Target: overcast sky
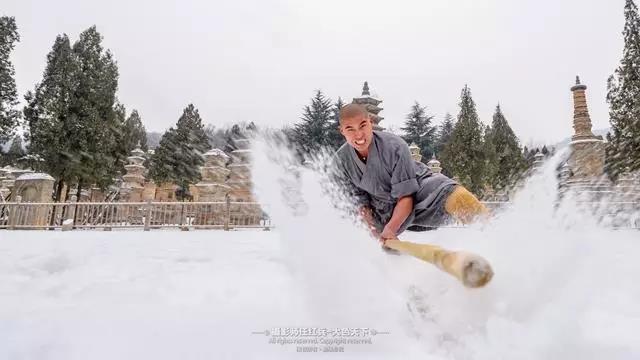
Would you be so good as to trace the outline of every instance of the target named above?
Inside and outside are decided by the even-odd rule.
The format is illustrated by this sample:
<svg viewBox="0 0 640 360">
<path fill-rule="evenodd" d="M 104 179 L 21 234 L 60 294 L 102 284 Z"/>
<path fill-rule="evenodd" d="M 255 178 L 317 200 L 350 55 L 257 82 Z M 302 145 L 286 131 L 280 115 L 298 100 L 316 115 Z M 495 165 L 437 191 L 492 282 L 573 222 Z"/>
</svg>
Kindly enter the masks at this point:
<svg viewBox="0 0 640 360">
<path fill-rule="evenodd" d="M 495 107 L 499 103 L 516 133 L 525 145 L 532 142 L 555 142 L 572 134 L 572 98 L 569 90 L 577 74 L 588 87 L 587 93 L 594 129 L 609 127 L 605 82 L 618 64 L 622 54 L 623 0 L 395 0 L 391 1 L 329 0 L 181 1 L 3 0 L 0 15 L 15 16 L 21 37 L 13 55 L 19 92 L 23 94 L 41 79 L 48 53 L 57 34 L 67 33 L 74 42 L 81 31 L 95 24 L 117 60 L 120 73 L 118 97 L 129 110 L 138 109 L 148 130 L 161 131 L 174 124 L 187 103 L 194 102 L 205 122 L 218 126 L 238 121 L 253 121 L 259 125 L 279 126 L 296 121 L 317 88 L 334 100 L 340 97 L 349 101 L 360 94 L 363 81 L 368 80 L 373 93 L 383 100 L 383 126 L 399 128 L 414 101 L 426 106 L 439 124 L 446 112 L 457 115 L 460 90 L 466 83 L 470 86 L 481 120 L 489 124 Z"/>
</svg>

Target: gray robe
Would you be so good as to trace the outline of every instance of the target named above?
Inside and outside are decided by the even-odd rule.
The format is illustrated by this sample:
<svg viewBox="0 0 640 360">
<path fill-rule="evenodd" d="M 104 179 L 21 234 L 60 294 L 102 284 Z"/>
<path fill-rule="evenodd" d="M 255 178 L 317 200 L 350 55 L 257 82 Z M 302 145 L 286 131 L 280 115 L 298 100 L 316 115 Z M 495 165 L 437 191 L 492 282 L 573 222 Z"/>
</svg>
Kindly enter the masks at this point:
<svg viewBox="0 0 640 360">
<path fill-rule="evenodd" d="M 443 223 L 447 217 L 444 208 L 444 203 L 456 184 L 456 182 L 441 174 L 431 172 L 426 165 L 413 159 L 406 143 L 402 138 L 386 132 L 374 131 L 366 163 L 361 160 L 353 147 L 346 143 L 338 149 L 335 158 L 337 172 L 355 198 L 358 206 L 369 206 L 372 210 L 377 230 L 381 231 L 391 217 L 398 199 L 411 194 L 414 200 L 414 208 L 397 233 L 403 232 L 410 225 L 417 225 L 427 227 L 434 227 Z"/>
</svg>

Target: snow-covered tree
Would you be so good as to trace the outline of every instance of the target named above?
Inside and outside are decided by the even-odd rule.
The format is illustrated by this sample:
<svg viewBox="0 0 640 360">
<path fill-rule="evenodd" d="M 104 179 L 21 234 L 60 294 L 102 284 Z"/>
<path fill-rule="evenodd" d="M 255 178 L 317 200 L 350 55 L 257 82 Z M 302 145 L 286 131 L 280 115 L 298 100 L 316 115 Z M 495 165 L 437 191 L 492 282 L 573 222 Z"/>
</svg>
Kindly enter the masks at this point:
<svg viewBox="0 0 640 360">
<path fill-rule="evenodd" d="M 71 104 L 77 84 L 77 73 L 79 69 L 67 35 L 63 34 L 57 37 L 47 57 L 47 62 L 42 79 L 33 92 L 28 92 L 25 96 L 26 105 L 23 111 L 28 131 L 26 135 L 29 143 L 28 152 L 43 159 L 36 170 L 48 173 L 57 180 L 55 195 L 56 200 L 61 199 L 61 192 L 65 184 L 69 185 L 74 179 L 75 168 L 78 164 L 75 150 L 72 145 L 73 137 L 80 136 L 77 131 L 80 125 L 71 110 Z"/>
<path fill-rule="evenodd" d="M 306 155 L 314 153 L 324 147 L 330 146 L 329 139 L 329 133 L 331 120 L 334 115 L 334 111 L 330 99 L 325 96 L 319 89 L 312 99 L 311 104 L 304 107 L 301 122 L 294 125 L 294 137 L 296 145 L 301 152 Z"/>
<path fill-rule="evenodd" d="M 142 122 L 142 118 L 141 117 L 135 108 L 126 119 L 124 123 L 123 137 L 123 141 L 126 145 L 127 154 L 134 150 L 138 145 L 145 153 L 148 149 L 146 131 L 146 130 Z"/>
<path fill-rule="evenodd" d="M 417 100 L 411 108 L 410 112 L 406 117 L 404 125 L 401 129 L 404 133 L 402 137 L 409 145 L 414 143 L 419 147 L 424 160 L 428 161 L 433 153 L 435 146 L 435 140 L 436 128 L 431 123 L 433 119 L 433 116 L 426 113 L 426 107 L 421 107 Z"/>
<path fill-rule="evenodd" d="M 450 140 L 445 147 L 441 157 L 442 166 L 447 169 L 449 173 L 458 178 L 462 184 L 476 194 L 481 195 L 484 188 L 484 162 L 483 129 L 478 117 L 474 101 L 473 101 L 470 89 L 465 85 L 461 93 L 460 105 L 460 111 Z"/>
<path fill-rule="evenodd" d="M 492 124 L 487 130 L 485 140 L 485 149 L 487 180 L 494 190 L 501 190 L 509 187 L 513 185 L 524 170 L 524 159 L 518 139 L 508 123 L 499 105 L 498 105 L 493 116 Z"/>
<path fill-rule="evenodd" d="M 110 51 L 102 48 L 102 37 L 94 25 L 80 34 L 79 39 L 73 46 L 73 50 L 79 69 L 77 73 L 77 83 L 71 103 L 71 108 L 78 136 L 72 137 L 72 149 L 79 163 L 75 173 L 79 193 L 82 186 L 96 185 L 103 188 L 112 183 L 118 171 L 117 163 L 114 158 L 118 144 L 117 134 L 118 122 L 114 109 L 116 102 L 116 92 L 118 84 L 118 71 L 116 63 Z"/>
<path fill-rule="evenodd" d="M 447 113 L 444 118 L 442 124 L 438 127 L 435 144 L 435 150 L 436 154 L 440 154 L 444 150 L 445 146 L 449 141 L 455 124 L 455 120 L 451 114 Z"/>
<path fill-rule="evenodd" d="M 18 98 L 15 80 L 15 72 L 14 67 L 10 60 L 10 55 L 15 46 L 15 43 L 20 40 L 15 20 L 13 17 L 2 16 L 0 19 L 0 145 L 8 140 L 11 136 L 18 123 L 19 115 L 19 111 L 15 108 L 18 103 Z"/>
<path fill-rule="evenodd" d="M 345 104 L 341 98 L 339 97 L 335 104 L 333 105 L 332 114 L 331 118 L 329 122 L 329 127 L 328 131 L 329 143 L 332 148 L 337 149 L 343 144 L 345 143 L 344 137 L 342 135 L 339 130 L 339 114 L 340 110 Z"/>
<path fill-rule="evenodd" d="M 173 183 L 179 186 L 177 198 L 182 200 L 189 197 L 189 185 L 197 183 L 201 179 L 200 168 L 204 163 L 203 154 L 210 149 L 209 143 L 205 129 L 198 111 L 193 104 L 189 104 L 184 110 L 175 127 L 170 128 L 162 137 L 152 157 L 149 172 L 150 177 L 157 183 Z"/>
<path fill-rule="evenodd" d="M 71 48 L 69 38 L 64 34 L 58 36 L 47 58 L 47 64 L 42 79 L 33 92 L 29 92 L 25 97 L 27 105 L 23 110 L 28 127 L 29 153 L 42 159 L 38 166 L 58 180 L 55 199 L 59 199 L 63 185 L 78 184 L 78 194 L 84 186 L 97 185 L 104 188 L 112 182 L 118 170 L 118 161 L 114 157 L 119 147 L 118 131 L 121 127 L 115 109 L 115 94 L 117 89 L 118 75 L 117 65 L 110 52 L 102 48 L 102 37 L 93 26 L 80 34 L 79 40 Z"/>
<path fill-rule="evenodd" d="M 607 98 L 610 108 L 610 114 L 611 131 L 607 136 L 608 141 L 607 148 L 607 171 L 614 178 L 628 169 L 632 171 L 640 169 L 640 20 L 637 7 L 633 0 L 626 0 L 624 11 L 625 19 L 625 24 L 623 32 L 624 42 L 623 56 L 620 65 L 609 79 Z"/>
</svg>

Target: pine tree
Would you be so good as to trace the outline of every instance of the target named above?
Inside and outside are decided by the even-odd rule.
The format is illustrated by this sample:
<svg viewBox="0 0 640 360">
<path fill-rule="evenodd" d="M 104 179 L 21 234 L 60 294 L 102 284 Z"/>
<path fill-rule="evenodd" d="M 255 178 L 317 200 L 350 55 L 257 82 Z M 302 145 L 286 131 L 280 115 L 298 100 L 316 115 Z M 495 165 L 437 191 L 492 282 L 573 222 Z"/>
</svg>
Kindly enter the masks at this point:
<svg viewBox="0 0 640 360">
<path fill-rule="evenodd" d="M 60 199 L 63 184 L 78 183 L 78 194 L 83 186 L 94 185 L 104 188 L 112 182 L 118 170 L 118 161 L 114 157 L 119 148 L 119 135 L 120 126 L 115 109 L 115 95 L 118 77 L 117 65 L 110 52 L 103 49 L 101 44 L 102 37 L 93 26 L 80 34 L 79 40 L 71 47 L 67 35 L 58 36 L 48 57 L 42 82 L 36 86 L 35 91 L 26 94 L 27 105 L 24 109 L 25 118 L 29 127 L 29 152 L 43 160 L 39 167 L 57 179 L 56 199 Z"/>
<path fill-rule="evenodd" d="M 29 144 L 28 151 L 42 160 L 36 166 L 38 171 L 46 172 L 56 179 L 56 186 L 55 199 L 60 200 L 63 186 L 73 181 L 75 169 L 78 165 L 77 158 L 77 153 L 72 146 L 73 139 L 79 136 L 78 129 L 80 125 L 71 111 L 70 105 L 73 100 L 74 92 L 76 88 L 79 68 L 66 34 L 57 36 L 51 50 L 47 56 L 47 63 L 42 79 L 33 92 L 28 92 L 25 96 L 26 105 L 23 111 L 28 130 L 26 134 Z"/>
<path fill-rule="evenodd" d="M 156 183 L 165 183 L 169 182 L 178 185 L 177 198 L 182 200 L 189 197 L 189 185 L 197 183 L 201 179 L 200 168 L 204 163 L 203 155 L 210 147 L 203 123 L 198 111 L 193 104 L 189 104 L 184 110 L 175 127 L 170 128 L 163 136 L 151 160 L 151 166 L 148 173 Z"/>
<path fill-rule="evenodd" d="M 437 129 L 431 125 L 434 116 L 427 115 L 426 111 L 426 107 L 421 107 L 417 100 L 411 108 L 410 112 L 406 117 L 404 125 L 401 129 L 404 133 L 403 139 L 410 145 L 415 144 L 419 147 L 424 159 L 428 161 L 431 157 L 434 151 L 435 143 L 435 133 Z"/>
<path fill-rule="evenodd" d="M 72 149 L 78 156 L 79 165 L 76 169 L 75 175 L 78 183 L 78 194 L 83 185 L 96 185 L 103 188 L 112 183 L 119 168 L 113 153 L 117 153 L 118 143 L 117 134 L 118 122 L 114 108 L 118 83 L 118 71 L 117 66 L 110 51 L 102 48 L 102 37 L 94 25 L 81 33 L 78 41 L 74 44 L 73 49 L 79 68 L 77 84 L 71 104 L 71 111 L 77 122 L 77 131 L 79 136 L 73 138 Z"/>
<path fill-rule="evenodd" d="M 444 119 L 437 132 L 435 150 L 436 154 L 442 153 L 446 145 L 449 141 L 454 128 L 455 122 L 454 118 L 451 114 L 447 113 L 444 118 Z"/>
<path fill-rule="evenodd" d="M 498 152 L 494 143 L 494 136 L 495 138 L 494 129 L 490 126 L 484 126 L 483 129 L 484 174 L 485 177 L 484 181 L 485 185 L 489 185 L 494 190 L 498 190 L 495 179 L 498 175 L 499 171 L 499 167 Z"/>
<path fill-rule="evenodd" d="M 126 127 L 126 109 L 124 105 L 120 103 L 116 103 L 114 106 L 114 116 L 115 122 L 112 129 L 113 135 L 117 140 L 112 148 L 111 157 L 112 157 L 114 166 L 119 176 L 125 175 L 126 171 L 124 165 L 126 165 L 127 160 L 125 159 L 129 156 L 135 145 L 131 145 L 132 140 L 131 140 Z"/>
<path fill-rule="evenodd" d="M 614 179 L 620 174 L 628 170 L 633 171 L 640 169 L 640 19 L 636 5 L 633 0 L 626 0 L 624 11 L 625 17 L 625 25 L 623 33 L 624 41 L 623 55 L 620 66 L 616 69 L 615 74 L 609 78 L 607 98 L 610 108 L 611 131 L 607 136 L 608 141 L 606 150 L 607 156 L 607 171 Z"/>
<path fill-rule="evenodd" d="M 335 104 L 333 106 L 331 119 L 329 122 L 328 136 L 329 140 L 329 144 L 333 149 L 337 149 L 346 142 L 345 141 L 344 138 L 340 132 L 339 114 L 340 110 L 345 104 L 341 98 L 339 97 Z"/>
<path fill-rule="evenodd" d="M 524 160 L 518 138 L 516 136 L 498 105 L 493 116 L 492 124 L 485 139 L 486 143 L 485 148 L 487 151 L 485 155 L 487 157 L 486 162 L 487 180 L 494 190 L 503 190 L 514 185 L 518 178 L 524 170 Z"/>
<path fill-rule="evenodd" d="M 126 119 L 124 123 L 124 128 L 122 136 L 122 140 L 126 145 L 126 152 L 128 155 L 132 151 L 139 146 L 141 150 L 146 152 L 148 149 L 146 131 L 141 118 L 137 110 L 133 109 L 131 113 Z"/>
<path fill-rule="evenodd" d="M 550 153 L 547 147 L 545 146 L 547 145 L 544 145 L 541 150 L 541 153 L 547 157 Z"/>
<path fill-rule="evenodd" d="M 10 55 L 16 43 L 20 40 L 14 17 L 6 17 L 0 17 L 0 145 L 10 138 L 15 128 L 18 125 L 19 111 L 14 108 L 18 103 L 18 98 L 15 80 L 15 71 L 13 65 L 10 60 Z"/>
<path fill-rule="evenodd" d="M 483 130 L 478 117 L 470 89 L 465 85 L 461 93 L 460 110 L 450 141 L 445 147 L 441 159 L 443 166 L 448 169 L 449 173 L 458 178 L 463 185 L 478 195 L 482 195 L 484 175 L 484 161 Z"/>
<path fill-rule="evenodd" d="M 319 89 L 312 100 L 310 105 L 305 106 L 301 120 L 303 121 L 294 125 L 294 136 L 296 145 L 302 152 L 305 155 L 318 152 L 321 148 L 330 146 L 329 140 L 329 132 L 330 122 L 334 114 L 332 109 L 331 100 L 324 95 Z"/>
</svg>

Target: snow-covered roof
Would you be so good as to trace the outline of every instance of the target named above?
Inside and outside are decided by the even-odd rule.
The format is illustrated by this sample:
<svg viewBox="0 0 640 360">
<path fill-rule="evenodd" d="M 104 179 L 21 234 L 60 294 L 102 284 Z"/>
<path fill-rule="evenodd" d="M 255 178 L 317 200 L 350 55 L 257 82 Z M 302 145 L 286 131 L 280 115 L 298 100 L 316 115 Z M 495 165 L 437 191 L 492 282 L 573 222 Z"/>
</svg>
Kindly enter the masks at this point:
<svg viewBox="0 0 640 360">
<path fill-rule="evenodd" d="M 220 149 L 215 148 L 210 150 L 204 154 L 205 156 L 209 155 L 210 156 L 217 156 L 222 157 L 228 159 L 229 157 L 225 152 Z"/>
<path fill-rule="evenodd" d="M 45 173 L 29 173 L 21 175 L 15 180 L 51 180 L 55 181 L 55 179 L 49 175 Z"/>
</svg>

